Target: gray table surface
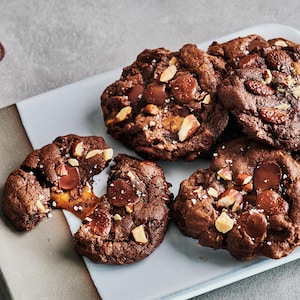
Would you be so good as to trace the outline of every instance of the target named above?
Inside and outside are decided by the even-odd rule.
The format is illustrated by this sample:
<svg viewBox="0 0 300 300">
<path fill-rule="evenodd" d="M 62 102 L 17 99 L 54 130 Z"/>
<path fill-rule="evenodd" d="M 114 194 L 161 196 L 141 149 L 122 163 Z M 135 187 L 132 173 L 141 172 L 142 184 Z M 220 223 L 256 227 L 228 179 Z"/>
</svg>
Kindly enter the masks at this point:
<svg viewBox="0 0 300 300">
<path fill-rule="evenodd" d="M 254 25 L 265 23 L 280 23 L 300 29 L 300 3 L 293 0 L 280 1 L 276 0 L 268 1 L 229 1 L 175 0 L 134 1 L 73 0 L 69 1 L 57 0 L 48 1 L 44 0 L 0 0 L 0 41 L 5 45 L 6 55 L 0 66 L 0 109 L 27 98 L 103 72 L 128 65 L 134 60 L 137 54 L 146 48 L 164 47 L 175 51 L 185 43 L 197 43 L 208 40 Z M 199 296 L 193 299 L 299 299 L 300 287 L 300 261 L 295 261 Z"/>
</svg>

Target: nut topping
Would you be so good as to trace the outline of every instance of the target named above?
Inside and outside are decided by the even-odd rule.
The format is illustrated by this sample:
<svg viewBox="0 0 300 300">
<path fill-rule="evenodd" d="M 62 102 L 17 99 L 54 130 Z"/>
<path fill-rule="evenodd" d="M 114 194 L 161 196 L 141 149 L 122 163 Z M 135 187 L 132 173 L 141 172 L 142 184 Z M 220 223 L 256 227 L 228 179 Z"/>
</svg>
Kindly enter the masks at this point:
<svg viewBox="0 0 300 300">
<path fill-rule="evenodd" d="M 125 107 L 124 107 L 119 111 L 115 117 L 114 121 L 118 123 L 118 122 L 122 122 L 123 121 L 130 115 L 132 111 L 132 107 L 131 106 L 127 106 Z"/>
<path fill-rule="evenodd" d="M 169 65 L 175 65 L 177 63 L 177 59 L 174 55 L 169 61 Z"/>
<path fill-rule="evenodd" d="M 77 143 L 76 143 L 73 150 L 73 153 L 72 153 L 74 157 L 81 157 L 84 150 L 83 146 L 83 142 L 82 141 Z"/>
<path fill-rule="evenodd" d="M 172 132 L 177 132 L 179 131 L 184 119 L 183 117 L 179 116 L 175 115 L 177 116 L 175 116 L 171 118 L 167 118 L 163 120 L 163 127 Z"/>
<path fill-rule="evenodd" d="M 217 190 L 215 188 L 211 187 L 210 186 L 207 190 L 208 195 L 214 198 L 218 198 L 219 194 Z"/>
<path fill-rule="evenodd" d="M 78 161 L 76 158 L 70 158 L 67 160 L 69 164 L 70 165 L 74 167 L 78 167 L 79 166 L 79 162 Z"/>
<path fill-rule="evenodd" d="M 231 181 L 232 179 L 232 172 L 229 166 L 227 166 L 217 171 L 217 173 L 220 177 L 221 178 L 227 181 Z"/>
<path fill-rule="evenodd" d="M 281 124 L 287 121 L 288 116 L 285 111 L 274 107 L 264 107 L 259 110 L 259 112 L 260 116 L 267 122 L 274 124 Z"/>
<path fill-rule="evenodd" d="M 147 104 L 144 109 L 144 113 L 151 115 L 153 115 L 153 116 L 158 114 L 159 112 L 159 107 L 158 109 L 157 105 L 153 104 Z"/>
<path fill-rule="evenodd" d="M 233 227 L 234 223 L 233 218 L 232 220 L 224 210 L 220 215 L 215 221 L 215 226 L 218 231 L 224 234 L 231 230 Z"/>
<path fill-rule="evenodd" d="M 89 151 L 86 156 L 86 160 L 87 159 L 91 158 L 99 154 L 102 154 L 103 152 L 103 150 L 101 149 L 94 149 L 90 151 Z"/>
<path fill-rule="evenodd" d="M 192 114 L 190 114 L 185 117 L 181 125 L 180 129 L 178 133 L 179 141 L 183 142 L 184 141 L 188 139 L 197 131 L 200 126 L 200 124 L 196 117 Z"/>
<path fill-rule="evenodd" d="M 140 225 L 136 227 L 131 231 L 133 236 L 134 240 L 138 243 L 146 244 L 148 241 L 148 240 L 145 233 L 144 226 L 142 225 Z"/>
<path fill-rule="evenodd" d="M 238 204 L 242 203 L 242 198 L 243 198 L 242 194 L 238 191 L 234 189 L 226 189 L 220 196 L 220 197 L 217 202 L 218 207 L 228 208 L 234 204 L 234 203 L 238 203 Z"/>
<path fill-rule="evenodd" d="M 104 149 L 103 152 L 103 156 L 105 161 L 108 161 L 112 159 L 113 155 L 113 149 L 111 148 L 106 148 L 108 149 Z"/>
<path fill-rule="evenodd" d="M 266 61 L 268 65 L 271 69 L 277 70 L 281 70 L 281 69 L 290 67 L 290 66 L 292 63 L 293 62 L 290 56 L 283 50 L 273 50 L 266 55 Z"/>
<path fill-rule="evenodd" d="M 264 83 L 266 84 L 270 84 L 272 81 L 272 74 L 270 70 L 268 69 L 267 69 L 263 71 Z"/>
<path fill-rule="evenodd" d="M 293 94 L 296 98 L 300 98 L 300 85 L 298 86 L 293 90 Z"/>
<path fill-rule="evenodd" d="M 245 86 L 247 91 L 256 95 L 263 96 L 269 96 L 274 94 L 276 92 L 268 85 L 266 85 L 266 84 L 256 80 L 248 80 L 246 81 L 245 82 Z"/>
<path fill-rule="evenodd" d="M 284 40 L 280 40 L 280 39 L 276 41 L 275 42 L 276 47 L 277 46 L 284 47 L 288 47 L 288 45 Z"/>
<path fill-rule="evenodd" d="M 172 79 L 175 75 L 177 71 L 176 65 L 172 64 L 168 66 L 167 69 L 165 69 L 162 73 L 160 77 L 160 82 L 167 82 Z"/>
<path fill-rule="evenodd" d="M 251 182 L 252 178 L 252 175 L 243 173 L 241 173 L 237 175 L 235 179 L 235 184 L 240 186 L 245 185 Z"/>
<path fill-rule="evenodd" d="M 212 98 L 210 94 L 206 94 L 203 99 L 202 102 L 202 103 L 207 105 L 211 103 L 212 99 Z"/>
</svg>

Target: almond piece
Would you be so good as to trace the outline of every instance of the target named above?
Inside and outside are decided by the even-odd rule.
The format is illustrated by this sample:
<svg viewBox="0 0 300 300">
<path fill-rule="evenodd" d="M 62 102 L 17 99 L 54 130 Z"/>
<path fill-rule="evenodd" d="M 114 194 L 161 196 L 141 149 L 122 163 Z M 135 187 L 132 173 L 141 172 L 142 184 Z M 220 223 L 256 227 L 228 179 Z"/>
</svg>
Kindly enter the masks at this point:
<svg viewBox="0 0 300 300">
<path fill-rule="evenodd" d="M 49 210 L 47 209 L 46 209 L 40 200 L 37 200 L 36 202 L 36 206 L 38 209 L 40 213 L 44 213 Z"/>
<path fill-rule="evenodd" d="M 124 107 L 119 111 L 115 117 L 114 122 L 120 122 L 124 121 L 127 117 L 128 116 L 129 116 L 132 111 L 132 107 L 131 106 L 127 106 L 125 107 Z"/>
<path fill-rule="evenodd" d="M 223 168 L 218 171 L 217 172 L 217 173 L 220 177 L 221 178 L 227 181 L 233 180 L 232 179 L 232 172 L 229 166 L 227 166 Z"/>
<path fill-rule="evenodd" d="M 211 103 L 212 99 L 210 94 L 206 94 L 203 99 L 202 102 L 202 103 L 207 105 Z"/>
<path fill-rule="evenodd" d="M 122 218 L 119 214 L 116 213 L 113 217 L 113 218 L 115 221 L 119 221 L 123 219 Z"/>
<path fill-rule="evenodd" d="M 252 178 L 252 175 L 243 173 L 241 173 L 237 175 L 235 179 L 235 184 L 240 186 L 245 185 L 251 182 Z"/>
<path fill-rule="evenodd" d="M 84 150 L 83 146 L 83 142 L 82 141 L 77 143 L 76 143 L 74 147 L 73 154 L 74 157 L 81 157 Z"/>
<path fill-rule="evenodd" d="M 283 47 L 287 47 L 288 45 L 284 40 L 280 40 L 280 39 L 276 41 L 275 40 L 275 45 L 278 46 Z"/>
<path fill-rule="evenodd" d="M 162 73 L 160 77 L 160 82 L 167 82 L 172 79 L 175 75 L 177 71 L 176 65 L 172 64 L 168 66 Z"/>
<path fill-rule="evenodd" d="M 259 113 L 263 120 L 269 123 L 276 124 L 283 124 L 288 118 L 288 117 L 287 113 L 283 110 L 273 107 L 261 107 L 263 108 L 259 109 Z M 300 96 L 300 87 L 299 89 L 299 98 Z"/>
<path fill-rule="evenodd" d="M 244 82 L 247 91 L 256 95 L 263 96 L 269 96 L 274 94 L 275 92 L 270 86 L 262 82 L 255 80 L 246 80 L 245 83 Z"/>
<path fill-rule="evenodd" d="M 224 234 L 231 230 L 233 227 L 234 223 L 233 218 L 232 220 L 224 210 L 217 219 L 216 218 L 215 225 L 216 229 L 220 232 Z"/>
<path fill-rule="evenodd" d="M 174 55 L 169 61 L 169 65 L 175 65 L 177 63 L 177 59 Z"/>
<path fill-rule="evenodd" d="M 101 149 L 94 149 L 90 151 L 89 151 L 86 156 L 86 160 L 87 159 L 94 157 L 96 155 L 103 153 L 103 150 Z"/>
<path fill-rule="evenodd" d="M 157 105 L 153 104 L 147 104 L 144 109 L 144 113 L 151 115 L 153 115 L 153 116 L 158 114 L 159 112 L 159 107 L 158 109 Z"/>
<path fill-rule="evenodd" d="M 198 129 L 200 126 L 200 124 L 196 117 L 192 114 L 190 114 L 185 117 L 180 127 L 180 129 L 178 133 L 179 141 L 183 142 L 184 141 L 191 137 Z"/>
<path fill-rule="evenodd" d="M 103 156 L 105 161 L 108 161 L 112 159 L 113 155 L 113 149 L 111 148 L 106 148 L 108 149 L 104 149 L 103 152 Z"/>
<path fill-rule="evenodd" d="M 272 81 L 272 74 L 270 70 L 268 69 L 267 69 L 263 71 L 264 83 L 266 84 L 270 84 Z"/>
<path fill-rule="evenodd" d="M 74 167 L 78 167 L 79 165 L 79 163 L 77 159 L 75 158 L 70 158 L 67 160 L 70 165 Z"/>
<path fill-rule="evenodd" d="M 213 187 L 209 187 L 207 190 L 207 194 L 212 197 L 215 198 L 217 198 L 219 195 L 218 191 L 214 188 Z"/>
<path fill-rule="evenodd" d="M 221 207 L 228 208 L 232 205 L 237 202 L 240 203 L 242 202 L 242 198 L 243 198 L 242 194 L 238 191 L 234 189 L 226 189 L 220 196 L 220 197 L 217 202 L 218 207 Z"/>
<path fill-rule="evenodd" d="M 142 225 L 140 225 L 136 227 L 131 231 L 133 236 L 134 240 L 138 243 L 146 244 L 148 241 L 144 230 L 144 226 Z"/>
<path fill-rule="evenodd" d="M 296 98 L 300 98 L 300 85 L 298 86 L 293 90 L 293 94 Z"/>
</svg>

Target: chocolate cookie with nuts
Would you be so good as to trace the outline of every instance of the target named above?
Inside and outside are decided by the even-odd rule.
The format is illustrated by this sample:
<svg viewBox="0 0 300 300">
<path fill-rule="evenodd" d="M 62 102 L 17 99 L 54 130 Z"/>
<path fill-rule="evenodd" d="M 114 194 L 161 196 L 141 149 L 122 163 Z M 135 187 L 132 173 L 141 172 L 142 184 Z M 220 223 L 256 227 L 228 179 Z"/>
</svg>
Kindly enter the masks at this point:
<svg viewBox="0 0 300 300">
<path fill-rule="evenodd" d="M 103 138 L 94 136 L 85 137 L 74 135 L 69 135 L 56 138 L 51 144 L 46 145 L 40 149 L 35 150 L 28 155 L 21 165 L 19 169 L 14 170 L 8 177 L 4 186 L 4 190 L 2 200 L 2 209 L 4 214 L 18 230 L 31 230 L 38 222 L 49 214 L 52 208 L 63 208 L 69 210 L 82 219 L 94 209 L 98 205 L 99 199 L 93 194 L 93 176 L 101 172 L 108 164 L 112 157 L 113 153 L 112 149 L 108 147 Z"/>
<path fill-rule="evenodd" d="M 98 206 L 90 215 L 85 218 L 81 227 L 74 235 L 75 248 L 78 253 L 89 258 L 96 263 L 115 264 L 119 265 L 132 263 L 143 259 L 151 254 L 159 245 L 163 240 L 166 233 L 170 217 L 169 206 L 172 199 L 172 195 L 169 190 L 170 185 L 166 182 L 163 170 L 155 163 L 151 161 L 142 161 L 132 157 L 120 153 L 114 160 L 116 164 L 111 167 L 107 188 L 107 194 L 102 196 Z"/>
<path fill-rule="evenodd" d="M 281 39 L 268 40 L 269 47 L 261 48 L 259 54 L 250 54 L 239 59 L 239 64 L 238 68 L 231 71 L 218 87 L 218 95 L 220 100 L 223 104 L 234 116 L 242 127 L 245 134 L 251 138 L 272 146 L 278 148 L 283 148 L 287 150 L 296 151 L 300 149 L 300 68 L 300 46 L 291 42 Z"/>
<path fill-rule="evenodd" d="M 222 145 L 217 150 L 209 168 L 196 170 L 189 178 L 181 183 L 180 189 L 173 206 L 173 218 L 178 227 L 184 234 L 197 239 L 201 245 L 211 247 L 215 249 L 227 249 L 231 255 L 240 260 L 246 260 L 261 255 L 276 259 L 280 258 L 289 254 L 300 244 L 300 164 L 287 152 L 259 144 L 242 137 Z"/>
<path fill-rule="evenodd" d="M 186 44 L 177 52 L 172 52 L 163 48 L 151 50 L 147 49 L 138 55 L 136 61 L 131 65 L 124 68 L 120 79 L 108 86 L 101 96 L 101 106 L 108 133 L 127 146 L 133 149 L 140 155 L 145 158 L 161 160 L 176 160 L 180 159 L 193 160 L 204 155 L 211 150 L 217 139 L 227 125 L 228 119 L 228 112 L 219 101 L 216 95 L 216 89 L 225 71 L 224 61 L 218 57 L 209 55 L 192 44 Z"/>
</svg>

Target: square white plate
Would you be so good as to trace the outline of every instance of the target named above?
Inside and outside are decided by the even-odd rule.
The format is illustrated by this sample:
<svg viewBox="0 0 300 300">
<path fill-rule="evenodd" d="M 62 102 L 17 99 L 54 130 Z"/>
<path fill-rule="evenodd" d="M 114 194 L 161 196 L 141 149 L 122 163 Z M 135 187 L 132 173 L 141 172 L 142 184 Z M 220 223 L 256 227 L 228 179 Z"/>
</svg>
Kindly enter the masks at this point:
<svg viewBox="0 0 300 300">
<path fill-rule="evenodd" d="M 145 260 L 131 265 L 119 266 L 97 265 L 85 258 L 85 262 L 97 289 L 103 299 L 180 299 L 192 297 L 231 283 L 269 269 L 300 258 L 300 248 L 287 257 L 277 260 L 258 258 L 248 262 L 238 262 L 225 251 L 221 250 L 216 251 L 198 245 L 196 240 L 183 236 L 172 223 L 165 239 L 159 248 Z M 115 154 L 120 153 L 135 154 L 106 134 L 106 129 L 103 122 L 99 98 L 105 88 L 120 77 L 121 68 L 107 73 L 101 74 L 49 92 L 21 101 L 17 105 L 24 127 L 32 144 L 33 148 L 39 148 L 49 143 L 58 136 L 73 133 L 81 135 L 99 135 L 105 138 L 108 144 L 115 149 Z M 292 28 L 277 24 L 265 24 L 249 28 L 215 39 L 221 43 L 236 37 L 256 33 L 267 39 L 275 37 L 282 37 L 300 43 L 300 32 Z M 165 171 L 167 180 L 172 183 L 172 192 L 176 195 L 181 181 L 189 176 L 196 168 L 208 166 L 208 162 L 199 160 L 194 162 L 160 163 Z M 64 212 L 73 233 L 78 229 L 80 221 L 70 213 Z M 98 184 L 101 191 L 105 192 L 106 182 L 104 174 Z M 205 50 L 212 40 L 198 45 L 201 49 Z"/>
</svg>

